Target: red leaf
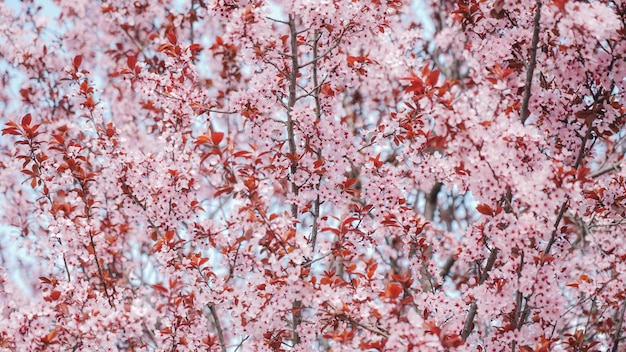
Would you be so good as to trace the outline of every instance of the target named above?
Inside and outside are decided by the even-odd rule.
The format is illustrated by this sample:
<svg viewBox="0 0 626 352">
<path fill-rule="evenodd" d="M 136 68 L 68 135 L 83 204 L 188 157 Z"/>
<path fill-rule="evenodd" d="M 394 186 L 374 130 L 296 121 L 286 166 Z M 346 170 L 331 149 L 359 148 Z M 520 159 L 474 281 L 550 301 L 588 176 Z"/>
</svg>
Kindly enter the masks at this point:
<svg viewBox="0 0 626 352">
<path fill-rule="evenodd" d="M 554 5 L 560 9 L 562 11 L 564 10 L 565 6 L 568 1 L 569 0 L 552 0 L 553 5 Z"/>
<path fill-rule="evenodd" d="M 441 331 L 441 327 L 440 329 L 435 323 L 429 321 L 425 321 L 426 329 L 427 327 L 426 332 L 432 334 L 436 335 L 440 335 Z"/>
<path fill-rule="evenodd" d="M 75 70 L 78 70 L 81 65 L 82 61 L 82 55 L 79 55 L 75 56 L 72 62 Z"/>
<path fill-rule="evenodd" d="M 374 275 L 376 271 L 378 265 L 379 264 L 375 263 L 374 264 L 370 266 L 367 270 L 367 275 L 368 279 L 371 279 Z"/>
<path fill-rule="evenodd" d="M 200 44 L 194 43 L 195 44 L 191 44 L 188 48 L 188 50 L 194 52 L 198 52 L 202 50 L 202 46 Z"/>
<path fill-rule="evenodd" d="M 172 45 L 176 45 L 177 43 L 177 38 L 176 34 L 172 31 L 170 31 L 167 33 L 167 37 L 169 41 Z"/>
<path fill-rule="evenodd" d="M 45 336 L 40 338 L 41 342 L 45 344 L 52 344 L 55 338 L 58 334 L 58 330 L 54 330 Z"/>
<path fill-rule="evenodd" d="M 172 45 L 167 43 L 162 43 L 164 44 L 161 44 L 157 50 L 157 51 L 162 52 L 169 51 L 170 53 L 173 49 L 173 47 Z"/>
<path fill-rule="evenodd" d="M 329 83 L 324 83 L 320 90 L 321 95 L 322 94 L 327 95 L 331 97 L 333 97 L 335 96 L 335 92 L 334 91 Z"/>
<path fill-rule="evenodd" d="M 349 188 L 356 183 L 357 179 L 355 178 L 348 178 L 344 183 L 344 189 L 348 189 Z"/>
<path fill-rule="evenodd" d="M 137 61 L 137 56 L 135 55 L 129 55 L 127 59 L 127 63 L 128 67 L 132 70 L 135 68 Z"/>
<path fill-rule="evenodd" d="M 165 293 L 169 292 L 167 291 L 169 290 L 160 284 L 154 284 L 156 285 L 152 285 L 152 288 L 156 290 L 161 292 Z"/>
<path fill-rule="evenodd" d="M 222 132 L 213 132 L 211 135 L 211 141 L 212 141 L 214 145 L 219 145 L 219 144 L 222 140 L 224 136 L 224 133 Z"/>
<path fill-rule="evenodd" d="M 441 340 L 442 346 L 447 348 L 454 347 L 458 347 L 463 345 L 464 344 L 464 340 L 457 334 L 451 334 L 449 335 L 445 335 Z"/>
<path fill-rule="evenodd" d="M 426 84 L 430 86 L 434 86 L 438 81 L 439 75 L 440 75 L 440 71 L 438 70 L 434 70 L 429 74 L 427 79 Z"/>
<path fill-rule="evenodd" d="M 202 135 L 198 137 L 194 143 L 195 145 L 199 145 L 207 143 L 210 141 L 209 137 L 205 135 Z"/>
<path fill-rule="evenodd" d="M 375 157 L 377 158 L 370 158 L 370 161 L 372 161 L 375 167 L 378 168 L 382 167 L 384 163 L 384 162 L 380 160 L 380 153 Z"/>
<path fill-rule="evenodd" d="M 21 133 L 17 128 L 13 127 L 9 128 L 6 128 L 2 130 L 2 135 L 10 134 L 11 135 L 21 135 Z"/>
<path fill-rule="evenodd" d="M 174 236 L 174 231 L 170 230 L 168 231 L 166 231 L 164 237 L 167 242 L 171 242 L 173 240 Z"/>
<path fill-rule="evenodd" d="M 234 157 L 239 158 L 237 157 L 248 158 L 249 153 L 251 152 L 243 150 L 234 153 L 233 156 Z"/>
<path fill-rule="evenodd" d="M 329 227 L 326 227 L 321 229 L 321 232 L 325 232 L 327 231 L 331 232 L 336 235 L 340 235 L 340 231 L 338 229 Z"/>
<path fill-rule="evenodd" d="M 488 205 L 484 204 L 479 204 L 476 208 L 476 210 L 482 214 L 492 216 L 494 212 L 492 208 Z"/>
<path fill-rule="evenodd" d="M 65 142 L 64 137 L 60 134 L 53 134 L 53 138 L 54 137 L 58 144 L 63 145 Z"/>
<path fill-rule="evenodd" d="M 115 129 L 113 127 L 112 123 L 109 122 L 107 125 L 106 134 L 108 138 L 111 138 L 115 133 Z"/>
<path fill-rule="evenodd" d="M 396 298 L 400 296 L 401 293 L 402 295 L 403 290 L 402 286 L 396 283 L 388 282 L 386 286 L 386 290 L 385 291 L 384 296 L 388 298 Z"/>
<path fill-rule="evenodd" d="M 233 187 L 229 186 L 222 186 L 224 187 L 219 187 L 217 191 L 215 192 L 213 196 L 216 197 L 217 197 L 223 194 L 230 194 L 234 189 Z"/>
<path fill-rule="evenodd" d="M 295 155 L 290 153 L 286 153 L 285 155 L 289 160 L 293 162 L 297 162 L 299 160 L 300 156 L 296 153 Z"/>
<path fill-rule="evenodd" d="M 415 75 L 413 74 L 415 76 L 409 77 L 401 78 L 401 80 L 406 80 L 410 82 L 408 86 L 404 88 L 407 93 L 411 93 L 412 92 L 417 95 L 420 95 L 424 93 L 424 85 L 421 79 Z"/>
<path fill-rule="evenodd" d="M 31 113 L 27 114 L 22 117 L 21 124 L 24 127 L 29 126 L 31 122 L 32 118 L 31 117 Z"/>
<path fill-rule="evenodd" d="M 354 63 L 358 61 L 358 58 L 354 56 L 349 56 L 348 54 L 347 59 L 347 63 L 349 67 L 351 67 L 355 64 Z"/>
</svg>

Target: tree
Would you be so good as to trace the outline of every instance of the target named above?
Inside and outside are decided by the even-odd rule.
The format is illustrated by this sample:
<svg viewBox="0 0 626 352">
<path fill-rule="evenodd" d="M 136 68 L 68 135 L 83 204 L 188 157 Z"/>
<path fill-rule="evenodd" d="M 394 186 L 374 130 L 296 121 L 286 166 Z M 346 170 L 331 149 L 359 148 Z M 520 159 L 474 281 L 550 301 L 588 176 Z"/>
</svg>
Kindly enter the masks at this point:
<svg viewBox="0 0 626 352">
<path fill-rule="evenodd" d="M 626 1 L 518 0 L 425 1 L 431 21 L 402 0 L 244 1 L 57 1 L 52 9 L 29 1 L 13 8 L 0 3 L 3 123 L 0 159 L 3 235 L 0 270 L 0 347 L 6 351 L 49 350 L 379 351 L 617 351 L 626 346 L 623 320 L 626 308 L 625 171 L 621 166 L 625 151 Z"/>
</svg>

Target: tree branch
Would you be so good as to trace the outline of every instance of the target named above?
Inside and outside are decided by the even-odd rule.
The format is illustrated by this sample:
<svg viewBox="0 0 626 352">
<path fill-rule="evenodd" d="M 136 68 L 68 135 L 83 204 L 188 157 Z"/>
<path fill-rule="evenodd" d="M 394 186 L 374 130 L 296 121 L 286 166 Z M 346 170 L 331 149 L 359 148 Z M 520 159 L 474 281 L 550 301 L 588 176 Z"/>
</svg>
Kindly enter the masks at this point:
<svg viewBox="0 0 626 352">
<path fill-rule="evenodd" d="M 313 58 L 312 60 L 300 65 L 299 68 L 303 68 L 307 66 L 312 64 L 316 66 L 318 61 L 328 55 L 336 48 L 340 45 L 341 41 L 347 30 L 351 28 L 351 26 L 347 26 L 347 27 L 343 29 L 340 35 L 334 43 L 324 53 L 318 56 L 314 54 Z M 319 34 L 316 30 L 316 37 L 314 50 L 317 52 L 316 45 L 317 47 L 317 42 L 321 36 L 321 34 Z"/>
<path fill-rule="evenodd" d="M 477 303 L 474 297 L 470 307 L 461 333 L 461 337 L 464 341 L 468 338 L 473 328 L 474 319 L 476 314 L 477 308 Z M 497 258 L 498 249 L 494 248 L 491 252 L 484 269 L 481 274 L 479 278 L 478 285 L 481 285 L 487 280 L 489 272 L 493 267 Z"/>
<path fill-rule="evenodd" d="M 531 90 L 535 67 L 536 65 L 536 56 L 540 30 L 541 0 L 537 0 L 533 25 L 533 35 L 528 66 L 523 99 L 521 110 L 521 122 L 523 126 L 528 118 L 529 112 L 528 107 L 531 94 Z"/>
<path fill-rule="evenodd" d="M 626 300 L 624 300 L 623 304 L 622 302 L 622 307 L 620 311 L 620 317 L 617 325 L 614 339 L 614 343 L 611 351 L 613 352 L 617 352 L 618 350 L 619 342 L 621 339 L 621 331 L 624 318 L 624 316 L 626 309 Z"/>
<path fill-rule="evenodd" d="M 345 315 L 338 316 L 339 319 L 349 322 L 349 323 L 364 329 L 373 333 L 381 336 L 387 338 L 389 337 L 389 334 L 383 330 L 377 327 L 375 327 L 363 324 L 344 314 Z"/>
<path fill-rule="evenodd" d="M 289 152 L 292 158 L 290 162 L 291 184 L 291 190 L 294 195 L 297 196 L 300 189 L 293 178 L 297 170 L 297 161 L 294 159 L 297 153 L 296 148 L 294 128 L 294 122 L 292 114 L 292 110 L 296 102 L 297 79 L 299 70 L 297 52 L 298 47 L 297 38 L 297 34 L 294 15 L 289 14 L 290 41 L 292 57 L 292 69 L 289 76 L 289 92 L 287 118 L 287 128 Z M 298 206 L 294 202 L 291 207 L 291 211 L 294 219 L 298 217 Z"/>
<path fill-rule="evenodd" d="M 471 304 L 461 333 L 461 339 L 466 340 L 471 332 L 473 328 L 474 317 L 475 317 L 477 309 L 477 304 L 475 300 L 473 300 Z"/>
<path fill-rule="evenodd" d="M 227 351 L 224 337 L 223 332 L 215 307 L 213 303 L 209 304 L 209 309 L 213 318 L 218 335 L 218 338 L 220 342 L 222 352 L 226 352 Z"/>
<path fill-rule="evenodd" d="M 424 217 L 426 221 L 432 222 L 434 218 L 434 214 L 437 206 L 438 195 L 442 188 L 443 184 L 440 182 L 436 182 L 432 189 L 429 192 L 425 194 Z M 419 281 L 423 291 L 426 292 L 434 289 L 433 278 L 428 269 L 428 263 L 423 259 L 432 256 L 432 249 L 429 247 L 422 256 L 422 261 L 420 271 L 421 276 Z M 411 251 L 413 254 L 416 250 L 416 246 L 412 245 Z"/>
<path fill-rule="evenodd" d="M 588 177 L 593 178 L 597 178 L 605 174 L 613 171 L 617 171 L 621 170 L 621 165 L 623 161 L 623 159 L 619 161 L 615 163 L 614 163 L 603 169 L 601 169 L 589 174 Z"/>
<path fill-rule="evenodd" d="M 548 255 L 550 251 L 553 244 L 554 244 L 560 223 L 565 213 L 569 199 L 566 199 L 561 206 L 559 213 L 555 222 L 553 230 L 549 241 L 543 253 L 544 256 Z M 582 139 L 581 148 L 578 154 L 574 167 L 575 170 L 578 170 L 584 158 L 586 147 L 586 142 L 591 138 L 592 126 L 590 123 L 587 130 L 585 135 Z"/>
<path fill-rule="evenodd" d="M 95 259 L 99 277 L 102 282 L 103 287 L 105 295 L 106 296 L 110 306 L 115 309 L 115 303 L 114 305 L 113 299 L 109 294 L 107 285 L 103 272 L 102 268 L 100 264 L 99 259 L 95 245 L 93 235 L 93 233 L 90 229 L 89 233 L 90 239 L 90 244 L 92 248 L 93 252 L 94 258 Z"/>
<path fill-rule="evenodd" d="M 299 193 L 299 188 L 295 181 L 294 177 L 297 171 L 296 148 L 294 128 L 294 122 L 292 114 L 292 110 L 297 100 L 297 81 L 299 69 L 298 58 L 298 50 L 297 33 L 295 21 L 295 16 L 290 13 L 288 23 L 290 32 L 291 62 L 292 68 L 289 77 L 289 92 L 287 116 L 287 129 L 289 153 L 291 154 L 290 166 L 291 186 L 291 191 L 296 198 Z M 298 327 L 301 323 L 302 319 L 301 308 L 302 310 L 302 302 L 297 299 L 293 301 L 292 312 L 293 319 L 292 324 L 292 337 L 294 346 L 300 342 L 300 338 L 297 332 Z M 298 205 L 294 202 L 291 206 L 291 214 L 294 221 L 298 219 Z"/>
<path fill-rule="evenodd" d="M 315 186 L 317 193 L 313 207 L 313 220 L 312 231 L 310 240 L 312 248 L 312 252 L 314 253 L 316 245 L 318 231 L 318 221 L 320 214 L 320 201 L 319 190 L 323 175 L 319 175 L 319 180 Z M 314 89 L 313 93 L 316 109 L 316 119 L 317 121 L 321 120 L 321 116 L 320 87 L 318 80 L 318 74 L 317 61 L 313 65 L 313 79 Z M 321 36 L 316 30 L 314 34 L 313 53 L 313 58 L 317 59 L 317 50 L 318 42 Z M 321 145 L 320 148 L 316 152 L 316 156 L 318 161 L 322 159 Z"/>
</svg>

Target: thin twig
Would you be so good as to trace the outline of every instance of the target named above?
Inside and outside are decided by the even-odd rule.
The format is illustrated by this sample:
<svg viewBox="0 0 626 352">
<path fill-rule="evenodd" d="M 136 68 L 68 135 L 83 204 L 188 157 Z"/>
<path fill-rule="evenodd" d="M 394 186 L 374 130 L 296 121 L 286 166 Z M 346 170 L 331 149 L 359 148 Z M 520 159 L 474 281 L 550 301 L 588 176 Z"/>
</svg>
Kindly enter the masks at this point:
<svg viewBox="0 0 626 352">
<path fill-rule="evenodd" d="M 605 174 L 613 171 L 617 171 L 621 170 L 621 165 L 623 161 L 623 160 L 617 161 L 619 162 L 614 163 L 603 169 L 601 169 L 589 174 L 588 177 L 593 178 L 597 178 Z"/>
<path fill-rule="evenodd" d="M 233 114 L 237 112 L 238 111 L 234 111 L 218 110 L 208 109 L 203 111 L 210 113 L 227 114 Z"/>
<path fill-rule="evenodd" d="M 288 78 L 290 77 L 291 76 L 279 67 L 278 66 L 278 65 L 273 62 L 267 60 L 263 61 L 267 64 L 269 64 L 275 68 L 281 75 L 287 78 Z M 293 57 L 292 58 L 293 60 Z"/>
<path fill-rule="evenodd" d="M 301 264 L 301 266 L 305 267 L 309 267 L 313 264 L 324 259 L 332 254 L 332 252 L 330 252 L 318 258 L 310 260 Z"/>
<path fill-rule="evenodd" d="M 139 43 L 137 39 L 130 34 L 127 29 L 120 25 L 120 28 L 121 26 L 123 32 L 125 33 L 141 53 L 147 60 L 148 57 L 146 53 L 145 54 L 144 46 Z"/>
<path fill-rule="evenodd" d="M 565 200 L 562 204 L 558 215 L 554 225 L 553 231 L 552 231 L 550 239 L 543 253 L 544 257 L 548 255 L 551 249 L 551 248 L 555 241 L 558 230 L 558 228 L 567 208 L 567 203 L 568 205 L 569 200 Z"/>
<path fill-rule="evenodd" d="M 375 327 L 363 324 L 346 315 L 342 315 L 337 317 L 341 320 L 342 320 L 346 321 L 354 325 L 376 334 L 384 337 L 387 338 L 389 337 L 389 334 L 385 331 L 377 327 Z"/>
<path fill-rule="evenodd" d="M 325 57 L 330 54 L 333 50 L 339 46 L 347 30 L 351 29 L 352 27 L 351 26 L 347 26 L 347 27 L 343 29 L 341 33 L 335 42 L 329 47 L 327 51 L 322 54 L 318 56 L 314 56 L 312 60 L 300 65 L 299 68 L 303 68 L 309 65 L 316 64 L 321 59 Z"/>
<path fill-rule="evenodd" d="M 105 295 L 106 296 L 110 306 L 115 309 L 115 305 L 113 299 L 109 294 L 107 285 L 99 260 L 93 237 L 93 233 L 90 229 L 89 234 L 90 238 L 90 242 L 93 252 L 94 257 L 96 264 L 99 276 L 103 286 Z"/>
<path fill-rule="evenodd" d="M 289 24 L 289 22 L 285 21 L 272 18 L 273 17 L 266 16 L 266 18 L 272 21 L 279 23 L 285 24 Z"/>
<path fill-rule="evenodd" d="M 71 282 L 71 276 L 70 272 L 65 255 L 64 253 L 63 255 L 63 260 L 65 269 L 67 274 L 68 282 Z"/>
<path fill-rule="evenodd" d="M 514 317 L 514 324 L 518 330 L 521 326 L 521 322 L 520 317 L 522 313 L 522 301 L 523 297 L 522 293 L 518 288 L 516 292 L 516 302 Z M 520 255 L 520 263 L 517 270 L 517 276 L 518 286 L 521 276 L 522 278 L 522 274 L 524 263 L 524 250 L 520 249 L 521 254 Z"/>
</svg>

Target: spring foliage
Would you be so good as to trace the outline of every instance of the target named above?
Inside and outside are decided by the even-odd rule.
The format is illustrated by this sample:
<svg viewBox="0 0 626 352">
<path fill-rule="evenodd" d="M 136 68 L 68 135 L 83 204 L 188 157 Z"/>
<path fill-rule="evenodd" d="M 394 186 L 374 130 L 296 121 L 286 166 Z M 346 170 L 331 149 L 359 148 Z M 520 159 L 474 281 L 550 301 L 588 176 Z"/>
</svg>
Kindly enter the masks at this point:
<svg viewBox="0 0 626 352">
<path fill-rule="evenodd" d="M 4 351 L 70 350 L 75 351 L 318 351 L 616 351 L 625 349 L 626 269 L 625 225 L 626 173 L 621 165 L 625 153 L 626 1 L 523 0 L 471 0 L 407 2 L 399 0 L 184 1 L 58 0 L 41 8 L 31 0 L 12 7 L 0 2 L 0 124 L 0 224 L 0 349 Z"/>
</svg>

